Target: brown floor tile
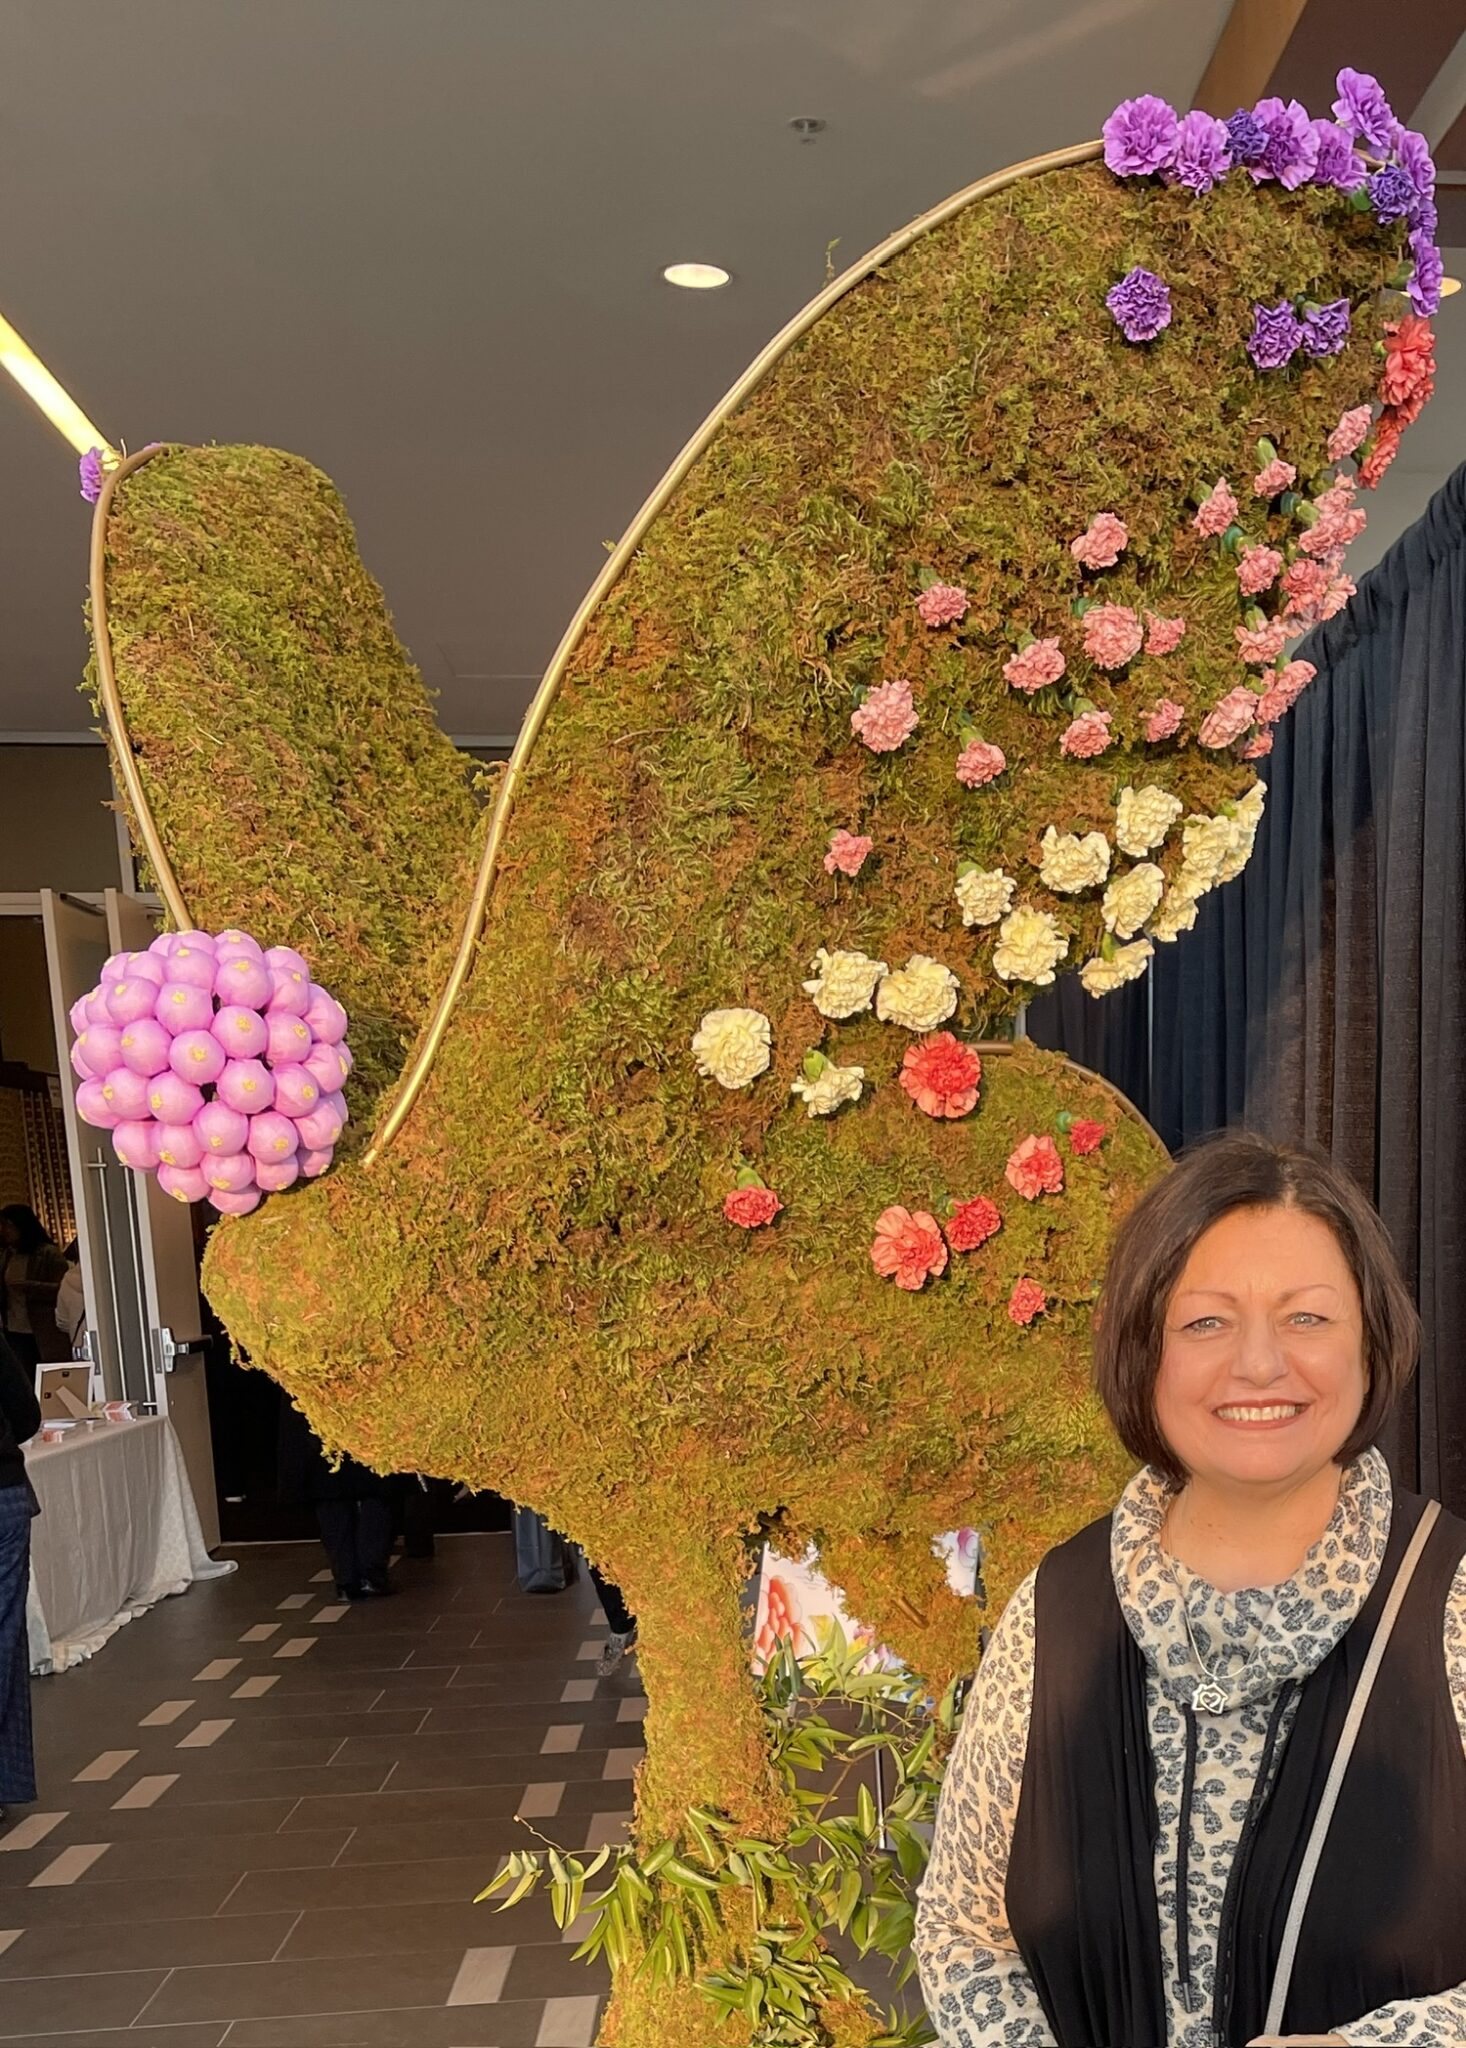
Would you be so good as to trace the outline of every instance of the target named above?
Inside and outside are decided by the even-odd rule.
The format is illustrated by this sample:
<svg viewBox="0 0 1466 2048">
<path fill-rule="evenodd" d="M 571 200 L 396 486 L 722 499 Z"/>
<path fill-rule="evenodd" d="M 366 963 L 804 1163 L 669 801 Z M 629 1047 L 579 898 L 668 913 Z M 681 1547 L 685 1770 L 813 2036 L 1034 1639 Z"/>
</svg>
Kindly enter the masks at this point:
<svg viewBox="0 0 1466 2048">
<path fill-rule="evenodd" d="M 195 2026 L 155 2028 L 145 2026 L 120 2032 L 116 2029 L 7 2037 L 7 2048 L 219 2048 L 226 2031 L 217 2023 L 210 2022 Z"/>
<path fill-rule="evenodd" d="M 445 2002 L 462 1958 L 461 1950 L 442 1950 L 435 1955 L 380 1954 L 370 1958 L 277 1963 L 178 1970 L 168 1977 L 147 2015 L 151 2023 L 221 2018 L 244 2019 L 400 2009 Z"/>
<path fill-rule="evenodd" d="M 28 1929 L 0 1960 L 0 2014 L 8 2002 L 11 1979 L 68 1976 L 84 1961 L 88 1972 L 175 1968 L 193 1965 L 264 1962 L 273 1958 L 293 1929 L 297 1916 L 286 1911 L 244 1916 L 158 1919 L 137 1923 L 92 1924 L 90 1920 L 71 1928 Z"/>
<path fill-rule="evenodd" d="M 211 1880 L 221 1875 L 276 1869 L 319 1867 L 333 1863 L 350 1839 L 346 1829 L 313 1833 L 230 1834 L 216 1839 L 201 1830 L 160 1840 L 146 1838 L 118 1839 L 91 1872 L 84 1874 L 75 1891 L 88 1887 L 94 1878 L 110 1882 L 148 1882 L 157 1875 L 175 1881 L 197 1874 Z M 38 1869 L 46 1859 L 43 1851 L 36 1853 Z M 30 1859 L 18 1856 L 14 1859 L 19 1864 Z M 22 1876 L 7 1869 L 6 1876 Z M 196 1816 L 202 1809 L 189 1809 Z"/>
<path fill-rule="evenodd" d="M 328 1869 L 250 1873 L 242 1879 L 222 1909 L 224 1913 L 255 1913 L 276 1908 L 301 1912 L 313 1917 L 359 1914 L 368 1919 L 380 1911 L 409 1911 L 417 1907 L 469 1908 L 501 1860 L 495 1854 L 478 1854 L 410 1862 L 343 1864 Z M 496 1913 L 490 1904 L 472 1908 L 481 1932 L 464 1946 L 492 1946 L 497 1941 L 542 1941 L 557 1938 L 547 1902 L 538 1898 L 522 1902 L 507 1914 Z"/>
<path fill-rule="evenodd" d="M 167 1879 L 155 1869 L 148 1884 L 99 1881 L 77 1887 L 42 1890 L 0 1887 L 0 1927 L 34 1929 L 131 1924 L 156 1919 L 194 1917 L 218 1912 L 238 1883 L 237 1875 Z M 268 1910 L 273 1902 L 267 1900 L 254 1910 Z M 269 1882 L 269 1873 L 260 1873 L 262 1881 Z"/>
<path fill-rule="evenodd" d="M 33 2034 L 50 2035 L 87 2028 L 129 2028 L 164 1981 L 167 1973 L 157 1970 L 138 1970 L 123 1973 L 78 1975 L 7 1981 L 0 1999 L 0 2041 L 13 2041 Z"/>
<path fill-rule="evenodd" d="M 535 2048 L 544 2010 L 542 2000 L 525 2004 L 387 2011 L 347 2015 L 236 2022 L 229 2035 L 228 2048 Z M 129 2037 L 116 2048 L 133 2048 Z"/>
</svg>

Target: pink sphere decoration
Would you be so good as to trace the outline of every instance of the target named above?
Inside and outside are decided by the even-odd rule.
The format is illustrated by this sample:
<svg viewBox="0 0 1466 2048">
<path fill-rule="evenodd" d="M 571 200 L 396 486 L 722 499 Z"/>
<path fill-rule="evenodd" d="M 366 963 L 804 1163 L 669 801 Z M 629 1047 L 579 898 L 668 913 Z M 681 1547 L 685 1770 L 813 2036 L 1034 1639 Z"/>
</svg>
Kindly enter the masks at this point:
<svg viewBox="0 0 1466 2048">
<path fill-rule="evenodd" d="M 99 1078 L 84 1079 L 76 1092 L 77 1111 L 85 1122 L 97 1128 L 113 1130 L 122 1119 L 120 1112 L 113 1109 L 111 1101 L 106 1094 L 103 1080 Z"/>
<path fill-rule="evenodd" d="M 198 1167 L 189 1168 L 164 1164 L 158 1170 L 159 1183 L 166 1193 L 181 1202 L 190 1203 L 205 1199 L 210 1191 L 202 1172 Z"/>
<path fill-rule="evenodd" d="M 237 1003 L 261 1010 L 268 1001 L 273 991 L 272 977 L 269 970 L 260 959 L 236 951 L 218 956 L 215 989 L 221 1003 Z"/>
<path fill-rule="evenodd" d="M 233 1154 L 211 1155 L 205 1160 L 202 1170 L 210 1188 L 236 1193 L 253 1187 L 255 1182 L 254 1162 L 245 1151 Z"/>
<path fill-rule="evenodd" d="M 218 1097 L 229 1109 L 250 1115 L 269 1110 L 275 1105 L 277 1093 L 277 1079 L 258 1059 L 230 1060 L 219 1076 L 217 1084 Z"/>
<path fill-rule="evenodd" d="M 211 950 L 204 950 L 191 935 L 188 940 L 178 940 L 171 951 L 162 957 L 168 984 L 181 984 L 197 988 L 208 994 L 214 989 L 217 963 Z"/>
<path fill-rule="evenodd" d="M 276 1069 L 274 1074 L 275 1092 L 275 1106 L 294 1119 L 308 1116 L 318 1108 L 327 1092 L 304 1065 L 288 1064 Z"/>
<path fill-rule="evenodd" d="M 126 977 L 131 963 L 137 956 L 130 952 L 124 952 L 109 956 L 101 971 L 100 984 L 104 989 Z"/>
<path fill-rule="evenodd" d="M 158 1159 L 161 1164 L 185 1169 L 198 1167 L 204 1156 L 204 1145 L 193 1125 L 158 1124 Z"/>
<path fill-rule="evenodd" d="M 112 1133 L 114 1149 L 119 1160 L 127 1167 L 143 1171 L 151 1170 L 158 1165 L 161 1127 L 151 1119 L 126 1121 L 119 1124 Z"/>
<path fill-rule="evenodd" d="M 277 1111 L 267 1111 L 252 1117 L 245 1150 L 259 1163 L 276 1164 L 294 1157 L 299 1145 L 299 1137 L 296 1125 L 289 1117 Z"/>
<path fill-rule="evenodd" d="M 111 1024 L 89 1023 L 76 1042 L 76 1047 L 83 1055 L 90 1073 L 102 1077 L 113 1068 L 122 1064 L 121 1032 Z"/>
<path fill-rule="evenodd" d="M 265 963 L 271 975 L 272 991 L 268 1007 L 272 1011 L 284 1011 L 290 1014 L 304 1016 L 310 1005 L 312 986 L 308 967 L 301 955 L 289 947 L 270 948 L 265 957 Z"/>
<path fill-rule="evenodd" d="M 70 1051 L 70 1061 L 73 1071 L 80 1080 L 97 1078 L 88 1062 L 80 1037 L 73 1041 Z"/>
<path fill-rule="evenodd" d="M 211 1031 L 204 1029 L 183 1031 L 170 1042 L 169 1065 L 177 1075 L 202 1087 L 215 1083 L 227 1064 L 227 1054 Z"/>
<path fill-rule="evenodd" d="M 340 1090 L 346 1078 L 347 1071 L 341 1047 L 323 1043 L 313 1046 L 303 1063 L 305 1069 L 317 1082 L 324 1096 Z"/>
<path fill-rule="evenodd" d="M 346 1033 L 348 1021 L 344 1008 L 322 988 L 312 983 L 310 1004 L 306 1012 L 306 1019 L 316 1040 L 331 1044 L 339 1043 Z"/>
<path fill-rule="evenodd" d="M 131 1070 L 148 1078 L 168 1068 L 172 1039 L 164 1026 L 151 1017 L 145 1017 L 129 1025 L 120 1034 L 121 1062 Z"/>
<path fill-rule="evenodd" d="M 258 1059 L 265 1051 L 269 1039 L 265 1019 L 254 1009 L 238 1004 L 231 1004 L 220 1009 L 212 1025 L 213 1032 L 232 1060 Z"/>
<path fill-rule="evenodd" d="M 273 1005 L 266 1019 L 268 1035 L 265 1056 L 273 1067 L 294 1063 L 303 1063 L 314 1047 L 310 1029 L 301 1014 L 276 1009 Z"/>
<path fill-rule="evenodd" d="M 107 996 L 107 1013 L 113 1023 L 120 1027 L 124 1027 L 145 1017 L 153 1016 L 161 983 L 135 973 L 111 983 Z"/>
<path fill-rule="evenodd" d="M 327 1098 L 310 1114 L 296 1119 L 302 1146 L 307 1152 L 330 1151 L 339 1139 L 344 1125 L 344 1117 L 333 1107 L 331 1099 Z"/>
<path fill-rule="evenodd" d="M 154 1013 L 160 1023 L 173 1034 L 210 1029 L 215 1013 L 212 994 L 207 988 L 190 983 L 169 981 L 159 990 Z"/>
<path fill-rule="evenodd" d="M 84 1006 L 86 1018 L 89 1024 L 114 1028 L 107 1000 L 110 992 L 110 985 L 100 985 L 85 999 Z"/>
<path fill-rule="evenodd" d="M 301 1175 L 297 1156 L 293 1155 L 274 1162 L 259 1161 L 256 1166 L 256 1182 L 259 1189 L 266 1193 L 281 1192 L 293 1185 Z"/>
<path fill-rule="evenodd" d="M 263 1197 L 258 1187 L 239 1191 L 211 1190 L 208 1197 L 211 1206 L 223 1215 L 247 1215 L 258 1207 Z"/>
<path fill-rule="evenodd" d="M 205 1105 L 192 1120 L 192 1127 L 200 1142 L 204 1153 L 212 1156 L 243 1152 L 248 1132 L 248 1119 L 242 1114 L 217 1099 Z"/>
<path fill-rule="evenodd" d="M 147 1086 L 147 1103 L 159 1123 L 179 1124 L 190 1123 L 204 1106 L 201 1088 L 186 1081 L 170 1070 L 155 1076 Z"/>
<path fill-rule="evenodd" d="M 69 1017 L 73 1032 L 79 1035 L 85 1030 L 89 1021 L 89 1006 L 92 991 L 88 995 L 78 998 L 70 1008 Z"/>
<path fill-rule="evenodd" d="M 149 1099 L 151 1088 L 157 1084 L 157 1076 L 152 1081 L 123 1066 L 118 1066 L 110 1071 L 102 1080 L 103 1093 L 119 1121 L 145 1119 L 149 1113 Z"/>
<path fill-rule="evenodd" d="M 300 1173 L 305 1178 L 315 1178 L 325 1173 L 333 1162 L 334 1145 L 327 1145 L 322 1147 L 301 1151 L 297 1156 Z"/>
<path fill-rule="evenodd" d="M 252 936 L 237 928 L 231 928 L 214 935 L 214 949 L 221 960 L 231 954 L 244 954 L 262 963 L 264 959 L 263 950 Z"/>
</svg>

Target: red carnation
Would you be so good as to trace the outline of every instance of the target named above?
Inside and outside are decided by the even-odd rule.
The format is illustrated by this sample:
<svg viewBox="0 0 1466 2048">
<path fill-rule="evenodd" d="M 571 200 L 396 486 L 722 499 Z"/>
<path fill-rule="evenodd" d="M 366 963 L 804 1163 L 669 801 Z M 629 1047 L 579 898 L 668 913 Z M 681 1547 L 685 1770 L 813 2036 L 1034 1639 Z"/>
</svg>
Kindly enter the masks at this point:
<svg viewBox="0 0 1466 2048">
<path fill-rule="evenodd" d="M 1387 405 L 1408 408 L 1412 400 L 1418 400 L 1415 413 L 1428 394 L 1436 368 L 1433 333 L 1429 320 L 1406 314 L 1398 323 L 1386 323 L 1386 356 L 1380 391 Z"/>
<path fill-rule="evenodd" d="M 1001 1228 L 1001 1215 L 996 1205 L 989 1198 L 979 1197 L 958 1204 L 953 1208 L 947 1223 L 947 1239 L 952 1251 L 963 1252 L 977 1249 Z"/>
<path fill-rule="evenodd" d="M 1359 467 L 1359 481 L 1366 489 L 1374 489 L 1394 459 L 1399 447 L 1403 429 L 1399 416 L 1393 409 L 1386 408 L 1379 420 L 1371 450 Z"/>
<path fill-rule="evenodd" d="M 936 1219 L 927 1212 L 912 1212 L 896 1204 L 884 1211 L 877 1222 L 875 1239 L 869 1252 L 873 1263 L 880 1274 L 894 1278 L 898 1287 L 906 1291 L 918 1291 L 930 1275 L 939 1275 L 947 1267 L 948 1249 Z"/>
<path fill-rule="evenodd" d="M 1015 1324 L 1022 1326 L 1030 1325 L 1035 1317 L 1046 1309 L 1047 1299 L 1045 1292 L 1036 1282 L 1026 1277 L 1020 1279 L 1013 1288 L 1008 1304 L 1008 1314 Z"/>
<path fill-rule="evenodd" d="M 1051 1136 L 1028 1135 L 1015 1149 L 1008 1161 L 1005 1171 L 1006 1178 L 1016 1191 L 1027 1200 L 1036 1199 L 1041 1193 L 1061 1193 L 1064 1183 L 1062 1162 Z"/>
<path fill-rule="evenodd" d="M 1070 1126 L 1069 1137 L 1071 1151 L 1076 1155 L 1085 1155 L 1096 1151 L 1108 1135 L 1108 1127 L 1102 1123 L 1090 1120 L 1077 1120 Z"/>
<path fill-rule="evenodd" d="M 932 1117 L 957 1118 L 968 1114 L 977 1102 L 982 1068 L 977 1054 L 946 1031 L 930 1035 L 906 1051 L 900 1076 L 901 1085 L 919 1107 Z"/>
<path fill-rule="evenodd" d="M 764 1226 L 771 1222 L 784 1206 L 776 1194 L 769 1188 L 758 1186 L 735 1188 L 724 1197 L 723 1212 L 726 1219 L 742 1228 L 752 1229 Z"/>
</svg>

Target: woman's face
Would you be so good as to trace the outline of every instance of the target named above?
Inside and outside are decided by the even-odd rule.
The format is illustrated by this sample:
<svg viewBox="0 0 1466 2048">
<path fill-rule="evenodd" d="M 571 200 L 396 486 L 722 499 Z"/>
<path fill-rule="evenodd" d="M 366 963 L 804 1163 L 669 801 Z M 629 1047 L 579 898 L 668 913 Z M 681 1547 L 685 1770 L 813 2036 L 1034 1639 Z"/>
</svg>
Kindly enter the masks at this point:
<svg viewBox="0 0 1466 2048">
<path fill-rule="evenodd" d="M 1188 1474 L 1215 1482 L 1281 1487 L 1312 1479 L 1332 1462 L 1357 1424 L 1368 1390 L 1361 1307 L 1354 1277 L 1330 1227 L 1296 1208 L 1235 1210 L 1213 1225 L 1196 1241 L 1168 1305 L 1155 1399 L 1161 1433 Z"/>
</svg>

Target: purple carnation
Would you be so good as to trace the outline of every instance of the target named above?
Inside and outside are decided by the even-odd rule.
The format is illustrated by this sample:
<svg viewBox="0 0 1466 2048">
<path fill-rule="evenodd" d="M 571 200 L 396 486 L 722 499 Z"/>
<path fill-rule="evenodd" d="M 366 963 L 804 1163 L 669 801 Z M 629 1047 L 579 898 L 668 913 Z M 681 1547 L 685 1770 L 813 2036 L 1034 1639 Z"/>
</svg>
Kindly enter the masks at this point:
<svg viewBox="0 0 1466 2048">
<path fill-rule="evenodd" d="M 1303 329 L 1296 317 L 1291 303 L 1286 300 L 1271 308 L 1254 304 L 1254 328 L 1246 343 L 1247 350 L 1258 370 L 1268 370 L 1282 367 L 1290 361 L 1303 339 Z"/>
<path fill-rule="evenodd" d="M 1129 342 L 1143 342 L 1154 338 L 1171 322 L 1171 303 L 1169 290 L 1164 281 L 1149 270 L 1136 266 L 1106 295 L 1106 304 Z"/>
<path fill-rule="evenodd" d="M 1432 240 L 1417 230 L 1410 235 L 1410 246 L 1415 259 L 1415 269 L 1407 285 L 1407 290 L 1415 312 L 1422 317 L 1430 317 L 1439 309 L 1444 271 L 1441 253 Z"/>
<path fill-rule="evenodd" d="M 1302 327 L 1302 346 L 1306 353 L 1317 358 L 1338 354 L 1346 344 L 1350 330 L 1350 302 L 1346 297 L 1331 302 L 1313 306 L 1306 311 Z"/>
<path fill-rule="evenodd" d="M 1145 95 L 1122 102 L 1105 122 L 1102 132 L 1106 165 L 1119 177 L 1147 176 L 1169 165 L 1175 156 L 1179 126 L 1173 107 L 1155 95 Z"/>
<path fill-rule="evenodd" d="M 1196 194 L 1204 194 L 1226 175 L 1230 161 L 1227 124 L 1201 110 L 1193 110 L 1185 115 L 1179 124 L 1177 144 L 1173 160 L 1162 172 L 1165 182 L 1179 185 Z"/>
<path fill-rule="evenodd" d="M 81 496 L 88 502 L 94 504 L 98 501 L 102 489 L 104 472 L 102 449 L 94 448 L 81 455 L 78 466 Z"/>
<path fill-rule="evenodd" d="M 1354 147 L 1353 139 L 1348 129 L 1333 121 L 1318 119 L 1312 123 L 1319 147 L 1313 177 L 1315 184 L 1331 186 L 1342 192 L 1352 192 L 1362 184 L 1366 175 L 1365 163 Z"/>
<path fill-rule="evenodd" d="M 1230 152 L 1233 163 L 1242 166 L 1250 166 L 1261 161 L 1268 144 L 1268 131 L 1252 112 L 1239 108 L 1226 123 Z"/>
<path fill-rule="evenodd" d="M 1418 234 L 1430 242 L 1436 242 L 1439 223 L 1438 211 L 1433 198 L 1418 202 L 1407 217 L 1412 236 Z"/>
<path fill-rule="evenodd" d="M 1416 194 L 1409 176 L 1399 165 L 1389 164 L 1368 179 L 1370 201 L 1377 221 L 1382 225 L 1390 225 L 1404 218 L 1411 210 L 1416 201 Z"/>
<path fill-rule="evenodd" d="M 1332 105 L 1336 118 L 1378 156 L 1386 156 L 1392 145 L 1395 120 L 1386 96 L 1375 78 L 1346 67 L 1337 74 L 1336 85 L 1339 96 Z"/>
<path fill-rule="evenodd" d="M 1308 181 L 1313 174 L 1319 150 L 1319 141 L 1307 112 L 1297 100 L 1284 101 L 1273 96 L 1259 101 L 1255 112 L 1268 136 L 1261 161 L 1250 168 L 1255 183 L 1275 178 L 1285 189 L 1292 190 Z"/>
<path fill-rule="evenodd" d="M 1436 179 L 1436 169 L 1426 136 L 1397 122 L 1394 132 L 1394 159 L 1409 178 L 1418 201 L 1428 203 L 1433 201 Z"/>
</svg>

